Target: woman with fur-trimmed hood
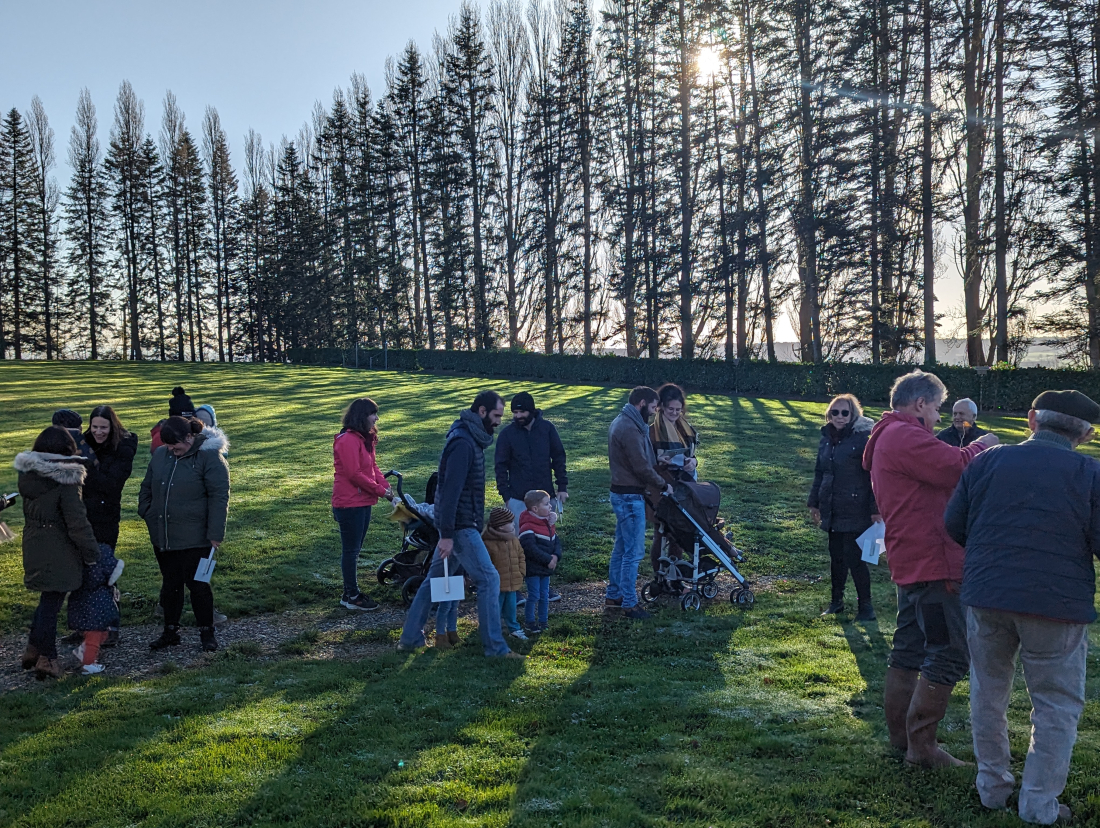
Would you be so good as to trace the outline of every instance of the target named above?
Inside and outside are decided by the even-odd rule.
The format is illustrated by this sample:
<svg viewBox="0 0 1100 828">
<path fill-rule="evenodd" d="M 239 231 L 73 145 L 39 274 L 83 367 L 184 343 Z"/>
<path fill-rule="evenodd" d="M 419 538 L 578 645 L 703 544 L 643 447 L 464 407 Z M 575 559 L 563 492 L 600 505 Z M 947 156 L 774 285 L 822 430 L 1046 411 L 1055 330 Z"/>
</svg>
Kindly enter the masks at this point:
<svg viewBox="0 0 1100 828">
<path fill-rule="evenodd" d="M 83 565 L 96 563 L 99 556 L 99 548 L 81 496 L 86 470 L 74 440 L 67 430 L 58 426 L 50 426 L 37 437 L 32 450 L 18 454 L 13 464 L 19 473 L 19 491 L 22 499 L 25 522 L 22 539 L 25 587 L 42 594 L 33 619 L 28 644 L 22 660 L 23 669 L 35 668 L 38 679 L 60 676 L 56 645 L 56 625 L 59 612 L 67 594 L 82 587 Z"/>
<path fill-rule="evenodd" d="M 156 650 L 180 644 L 179 623 L 183 607 L 185 586 L 189 589 L 203 649 L 211 652 L 218 648 L 213 621 L 213 596 L 210 584 L 193 579 L 199 562 L 224 541 L 230 491 L 229 469 L 225 456 L 229 448 L 228 441 L 219 430 L 205 427 L 199 420 L 173 416 L 164 421 L 161 430 L 163 445 L 154 452 L 139 491 L 138 513 L 146 522 L 162 577 L 161 604 L 164 609 L 165 631 L 149 645 Z"/>
</svg>

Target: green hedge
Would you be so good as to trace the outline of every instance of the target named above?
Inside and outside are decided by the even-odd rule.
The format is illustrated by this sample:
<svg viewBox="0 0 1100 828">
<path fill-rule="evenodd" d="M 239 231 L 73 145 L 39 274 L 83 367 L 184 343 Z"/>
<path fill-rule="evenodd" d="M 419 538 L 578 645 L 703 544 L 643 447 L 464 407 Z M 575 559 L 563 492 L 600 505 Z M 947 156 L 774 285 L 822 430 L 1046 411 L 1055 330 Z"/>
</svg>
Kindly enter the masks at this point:
<svg viewBox="0 0 1100 828">
<path fill-rule="evenodd" d="M 819 364 L 750 362 L 738 363 L 719 360 L 641 359 L 612 356 L 543 355 L 508 351 L 472 351 L 359 349 L 359 367 L 403 371 L 452 371 L 490 377 L 517 377 L 576 383 L 655 386 L 670 380 L 699 391 L 751 396 L 823 399 L 839 393 L 853 393 L 864 403 L 886 403 L 893 380 L 914 366 L 881 366 L 853 363 L 831 363 Z M 1040 368 L 995 369 L 982 373 L 964 366 L 939 366 L 934 371 L 948 387 L 950 398 L 971 397 L 984 410 L 1024 411 L 1042 390 L 1075 388 L 1100 401 L 1100 372 Z M 332 349 L 292 349 L 287 355 L 293 363 L 355 366 L 355 351 Z"/>
</svg>

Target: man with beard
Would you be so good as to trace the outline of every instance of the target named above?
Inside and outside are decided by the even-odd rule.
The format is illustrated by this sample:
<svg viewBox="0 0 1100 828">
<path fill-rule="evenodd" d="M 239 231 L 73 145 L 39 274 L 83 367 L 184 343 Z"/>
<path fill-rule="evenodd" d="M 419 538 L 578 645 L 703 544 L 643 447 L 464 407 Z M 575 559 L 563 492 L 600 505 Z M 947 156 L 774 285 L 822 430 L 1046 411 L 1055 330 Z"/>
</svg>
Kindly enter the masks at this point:
<svg viewBox="0 0 1100 828">
<path fill-rule="evenodd" d="M 503 638 L 499 602 L 499 577 L 481 537 L 484 526 L 485 472 L 484 450 L 491 444 L 494 430 L 500 425 L 504 408 L 503 398 L 493 390 L 479 393 L 468 410 L 462 411 L 449 430 L 439 465 L 438 487 L 435 498 L 435 517 L 440 537 L 429 572 L 417 593 L 408 612 L 398 645 L 399 651 L 410 651 L 426 645 L 423 631 L 431 608 L 430 579 L 444 576 L 444 560 L 449 560 L 450 575 L 463 570 L 476 585 L 480 636 L 486 656 L 524 658 L 512 652 Z"/>
<path fill-rule="evenodd" d="M 497 488 L 502 499 L 515 516 L 516 533 L 519 534 L 519 518 L 526 509 L 524 498 L 528 491 L 541 490 L 552 494 L 551 507 L 559 514 L 568 499 L 565 449 L 554 425 L 542 417 L 542 411 L 536 408 L 532 395 L 527 392 L 519 392 L 513 397 L 510 405 L 513 415 L 513 422 L 503 428 L 497 440 L 495 455 L 495 472 Z M 549 600 L 553 603 L 562 597 L 551 588 Z M 557 483 L 557 497 L 553 497 L 553 477 Z M 525 599 L 521 596 L 517 605 L 521 605 Z"/>
<path fill-rule="evenodd" d="M 648 619 L 650 614 L 638 606 L 636 583 L 639 565 L 645 553 L 645 499 L 647 493 L 664 492 L 671 495 L 672 488 L 656 470 L 657 460 L 649 436 L 649 422 L 655 415 L 659 402 L 658 393 L 651 388 L 640 385 L 632 390 L 628 402 L 610 426 L 608 444 L 611 484 L 610 502 L 616 517 L 615 541 L 609 567 L 609 583 L 605 598 L 605 611 L 612 613 L 622 612 L 623 617 L 634 619 Z"/>
</svg>

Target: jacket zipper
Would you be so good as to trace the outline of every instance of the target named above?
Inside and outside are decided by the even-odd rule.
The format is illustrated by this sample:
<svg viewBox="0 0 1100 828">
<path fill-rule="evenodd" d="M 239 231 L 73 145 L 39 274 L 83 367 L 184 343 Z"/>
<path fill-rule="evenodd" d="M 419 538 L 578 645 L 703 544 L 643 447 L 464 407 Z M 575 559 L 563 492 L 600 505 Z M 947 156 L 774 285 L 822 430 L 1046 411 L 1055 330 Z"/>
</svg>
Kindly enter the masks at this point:
<svg viewBox="0 0 1100 828">
<path fill-rule="evenodd" d="M 165 550 L 169 550 L 168 541 L 168 507 L 170 491 L 171 486 L 174 479 L 174 474 L 178 464 L 178 457 L 174 461 L 173 468 L 167 485 L 164 503 L 164 526 Z"/>
</svg>

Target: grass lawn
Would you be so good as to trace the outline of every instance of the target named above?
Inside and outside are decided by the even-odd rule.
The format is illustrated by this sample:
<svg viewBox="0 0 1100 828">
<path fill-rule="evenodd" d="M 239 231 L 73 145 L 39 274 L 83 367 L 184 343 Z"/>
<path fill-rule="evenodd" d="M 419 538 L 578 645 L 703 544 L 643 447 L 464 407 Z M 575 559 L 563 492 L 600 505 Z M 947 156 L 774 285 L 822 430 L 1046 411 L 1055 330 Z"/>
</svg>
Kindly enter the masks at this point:
<svg viewBox="0 0 1100 828">
<path fill-rule="evenodd" d="M 805 506 L 823 405 L 694 394 L 689 411 L 703 435 L 701 473 L 724 489 L 723 511 L 750 557 L 745 574 L 785 576 L 745 614 L 718 600 L 703 614 L 665 608 L 654 621 L 630 626 L 580 614 L 558 614 L 522 664 L 490 662 L 480 657 L 474 628 L 462 626 L 467 643 L 456 652 L 332 661 L 313 656 L 308 635 L 292 657 L 262 661 L 241 648 L 220 653 L 207 666 L 139 680 L 75 677 L 4 696 L 0 709 L 0 826 L 60 825 L 663 826 L 992 826 L 1020 824 L 1015 815 L 983 811 L 972 788 L 972 769 L 920 772 L 906 769 L 886 746 L 880 703 L 893 600 L 885 571 L 873 573 L 879 624 L 816 617 L 828 598 L 825 538 L 807 522 Z M 479 388 L 528 389 L 560 429 L 569 454 L 572 498 L 561 528 L 567 548 L 560 582 L 601 578 L 612 543 L 613 521 L 607 501 L 606 427 L 626 397 L 622 389 L 283 366 L 0 365 L 1 490 L 15 490 L 10 457 L 29 446 L 54 409 L 110 403 L 143 440 L 138 459 L 147 459 L 148 429 L 166 412 L 170 387 L 182 382 L 197 404 L 212 403 L 233 444 L 230 525 L 215 585 L 218 606 L 232 616 L 335 602 L 339 592 L 338 537 L 329 511 L 331 443 L 342 409 L 355 395 L 371 395 L 382 407 L 380 464 L 404 471 L 417 498 L 437 459 L 445 428 Z M 159 581 L 144 527 L 133 512 L 144 461 L 126 490 L 119 556 L 126 560 L 124 622 L 150 621 Z M 1094 654 L 1080 739 L 1065 796 L 1080 824 L 1100 824 L 1100 706 Z M 0 633 L 25 630 L 35 597 L 23 591 L 19 545 L 0 545 Z M 961 684 L 940 736 L 955 754 L 970 757 L 965 681 Z M 397 529 L 381 519 L 369 530 L 362 579 L 397 547 Z M 1014 754 L 1021 759 L 1028 743 L 1027 701 L 1019 689 L 1010 712 Z M 990 420 L 1003 439 L 1023 437 L 1021 419 Z M 395 603 L 397 594 L 374 585 L 371 595 Z M 3 515 L 17 532 L 23 520 L 17 508 Z M 819 584 L 794 576 L 825 576 Z M 396 634 L 378 630 L 380 644 Z"/>
</svg>

